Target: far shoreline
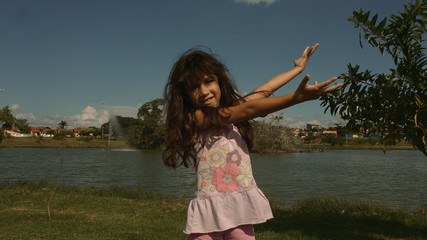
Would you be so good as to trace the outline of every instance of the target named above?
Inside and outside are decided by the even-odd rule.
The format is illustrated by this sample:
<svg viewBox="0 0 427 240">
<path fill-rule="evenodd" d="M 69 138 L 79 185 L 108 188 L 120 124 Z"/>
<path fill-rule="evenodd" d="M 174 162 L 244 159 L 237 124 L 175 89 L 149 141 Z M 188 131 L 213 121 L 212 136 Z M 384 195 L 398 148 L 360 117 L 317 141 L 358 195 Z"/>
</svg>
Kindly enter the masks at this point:
<svg viewBox="0 0 427 240">
<path fill-rule="evenodd" d="M 97 139 L 95 138 L 89 141 L 84 141 L 83 139 L 75 138 L 56 139 L 52 138 L 21 137 L 4 137 L 0 143 L 0 148 L 97 148 L 130 149 L 134 148 L 130 146 L 124 141 L 118 140 L 111 140 L 109 145 L 107 139 Z"/>
<path fill-rule="evenodd" d="M 383 146 L 382 145 L 362 144 L 349 144 L 337 145 L 331 146 L 333 145 L 311 144 L 301 144 L 303 145 L 299 145 L 295 146 L 296 149 L 313 150 L 383 150 Z M 405 143 L 403 144 L 390 145 L 386 146 L 386 151 L 391 150 L 416 150 L 413 146 L 412 144 Z"/>
<path fill-rule="evenodd" d="M 0 143 L 0 148 L 101 148 L 124 149 L 134 149 L 136 148 L 129 145 L 124 141 L 115 139 L 110 141 L 110 145 L 108 145 L 108 140 L 95 138 L 87 141 L 77 138 L 70 138 L 60 139 L 46 138 L 24 137 L 20 138 L 16 137 L 4 137 Z M 295 152 L 274 151 L 270 152 L 253 152 L 256 153 L 299 153 L 322 152 L 322 150 L 382 150 L 382 145 L 362 144 L 355 144 L 351 145 L 347 144 L 334 146 L 321 144 L 300 144 L 293 146 Z M 391 146 L 387 146 L 386 151 L 391 150 L 416 150 L 412 144 L 403 143 Z"/>
</svg>

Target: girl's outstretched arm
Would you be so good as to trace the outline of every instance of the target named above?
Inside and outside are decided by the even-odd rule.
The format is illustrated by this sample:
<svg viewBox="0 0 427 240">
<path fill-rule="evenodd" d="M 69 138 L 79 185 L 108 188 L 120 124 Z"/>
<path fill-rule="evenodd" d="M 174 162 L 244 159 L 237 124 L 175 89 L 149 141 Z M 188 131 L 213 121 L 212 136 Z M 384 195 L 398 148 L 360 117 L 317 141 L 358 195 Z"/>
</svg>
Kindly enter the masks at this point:
<svg viewBox="0 0 427 240">
<path fill-rule="evenodd" d="M 286 72 L 280 74 L 270 79 L 265 83 L 253 91 L 248 95 L 245 98 L 246 101 L 251 101 L 257 99 L 269 97 L 270 95 L 278 89 L 283 86 L 304 70 L 310 57 L 315 51 L 319 45 L 317 42 L 314 46 L 310 47 L 306 47 L 302 54 L 300 58 L 294 61 L 294 68 Z"/>
<path fill-rule="evenodd" d="M 322 95 L 333 91 L 342 86 L 342 84 L 338 84 L 333 86 L 327 86 L 338 79 L 335 77 L 321 83 L 316 83 L 312 85 L 307 84 L 309 80 L 309 75 L 306 75 L 295 92 L 285 95 L 268 98 L 261 98 L 254 100 L 245 102 L 239 105 L 220 109 L 219 113 L 224 116 L 223 120 L 225 124 L 240 122 L 269 114 L 302 102 L 317 99 Z M 202 129 L 207 128 L 209 124 L 201 110 L 197 110 L 196 115 L 199 125 Z"/>
</svg>

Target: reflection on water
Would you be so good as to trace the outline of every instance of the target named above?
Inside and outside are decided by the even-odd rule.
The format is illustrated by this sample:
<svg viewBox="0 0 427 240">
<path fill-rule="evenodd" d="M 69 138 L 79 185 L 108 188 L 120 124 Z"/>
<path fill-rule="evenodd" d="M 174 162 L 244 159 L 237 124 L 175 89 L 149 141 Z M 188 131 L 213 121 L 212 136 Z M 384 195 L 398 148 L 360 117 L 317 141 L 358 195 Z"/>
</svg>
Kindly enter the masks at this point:
<svg viewBox="0 0 427 240">
<path fill-rule="evenodd" d="M 258 185 L 268 197 L 286 206 L 290 206 L 296 201 L 311 197 L 328 196 L 348 199 L 377 201 L 392 206 L 413 209 L 427 203 L 427 160 L 419 151 L 389 151 L 384 155 L 382 151 L 362 150 L 331 150 L 321 153 L 273 154 L 252 154 L 253 170 Z M 80 186 L 91 185 L 102 188 L 116 186 L 134 187 L 141 186 L 154 190 L 187 198 L 192 197 L 194 192 L 194 170 L 182 168 L 175 170 L 164 168 L 161 158 L 161 152 L 155 151 L 86 149 L 65 149 L 65 164 L 61 181 L 62 185 Z M 56 181 L 60 170 L 60 161 L 57 149 L 34 148 L 22 149 L 0 149 L 0 184 L 21 181 L 38 181 L 43 180 Z"/>
</svg>

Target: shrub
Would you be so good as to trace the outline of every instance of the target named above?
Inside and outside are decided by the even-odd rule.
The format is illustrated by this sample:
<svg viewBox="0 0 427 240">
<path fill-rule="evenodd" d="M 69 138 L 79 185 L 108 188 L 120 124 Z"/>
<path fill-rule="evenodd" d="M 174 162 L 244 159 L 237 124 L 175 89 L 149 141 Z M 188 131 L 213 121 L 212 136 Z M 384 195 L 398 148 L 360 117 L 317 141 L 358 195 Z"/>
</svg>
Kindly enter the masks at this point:
<svg viewBox="0 0 427 240">
<path fill-rule="evenodd" d="M 93 137 L 91 136 L 82 136 L 77 139 L 79 141 L 89 142 L 93 140 Z"/>
<path fill-rule="evenodd" d="M 345 143 L 345 138 L 335 136 L 335 134 L 327 134 L 321 138 L 321 142 L 324 143 L 332 145 L 332 146 L 339 145 L 341 146 L 342 145 Z"/>
</svg>

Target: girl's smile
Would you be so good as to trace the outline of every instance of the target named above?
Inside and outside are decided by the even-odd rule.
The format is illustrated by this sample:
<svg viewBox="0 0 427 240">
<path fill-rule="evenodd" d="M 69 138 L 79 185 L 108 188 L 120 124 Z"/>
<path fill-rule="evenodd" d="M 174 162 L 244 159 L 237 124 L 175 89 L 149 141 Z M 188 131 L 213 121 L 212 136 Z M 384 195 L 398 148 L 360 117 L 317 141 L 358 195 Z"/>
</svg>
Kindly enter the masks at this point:
<svg viewBox="0 0 427 240">
<path fill-rule="evenodd" d="M 195 108 L 208 107 L 219 107 L 220 100 L 221 96 L 221 91 L 219 86 L 218 79 L 216 75 L 205 75 L 199 87 L 189 91 L 188 93 L 191 103 Z"/>
</svg>

